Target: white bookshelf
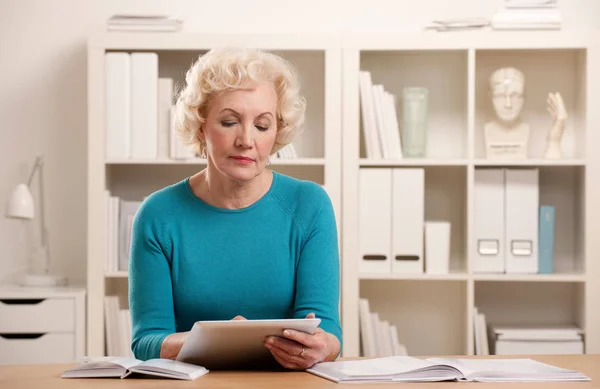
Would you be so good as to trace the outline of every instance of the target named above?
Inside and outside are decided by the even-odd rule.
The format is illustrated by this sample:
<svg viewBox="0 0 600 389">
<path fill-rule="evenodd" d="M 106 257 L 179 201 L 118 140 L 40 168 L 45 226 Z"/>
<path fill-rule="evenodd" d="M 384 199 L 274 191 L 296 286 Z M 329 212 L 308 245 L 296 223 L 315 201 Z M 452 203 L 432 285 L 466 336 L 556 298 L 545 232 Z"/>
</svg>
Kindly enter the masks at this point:
<svg viewBox="0 0 600 389">
<path fill-rule="evenodd" d="M 105 355 L 104 297 L 117 295 L 121 308 L 127 308 L 128 272 L 123 270 L 107 271 L 105 264 L 107 249 L 105 190 L 123 199 L 139 201 L 151 193 L 195 173 L 206 166 L 206 160 L 198 158 L 176 159 L 165 157 L 145 159 L 133 158 L 105 158 L 105 121 L 104 112 L 105 52 L 152 52 L 158 54 L 158 76 L 173 78 L 176 91 L 183 85 L 185 73 L 199 55 L 216 46 L 235 45 L 265 48 L 276 52 L 292 62 L 299 72 L 302 82 L 302 92 L 307 100 L 307 115 L 304 131 L 293 141 L 298 157 L 293 159 L 272 158 L 270 168 L 295 177 L 311 180 L 323 185 L 331 197 L 341 231 L 341 48 L 327 39 L 304 38 L 280 36 L 243 36 L 159 33 L 101 33 L 92 37 L 88 43 L 88 227 L 87 286 L 89 303 L 87 317 L 87 355 Z"/>
<path fill-rule="evenodd" d="M 475 306 L 486 314 L 490 323 L 525 324 L 541 318 L 551 325 L 572 322 L 584 328 L 587 353 L 600 352 L 600 314 L 593 301 L 600 293 L 600 265 L 594 255 L 600 251 L 600 240 L 594 238 L 600 230 L 600 180 L 600 155 L 593 147 L 600 144 L 600 111 L 591 103 L 600 99 L 600 48 L 597 37 L 559 32 L 478 32 L 396 34 L 387 36 L 225 35 L 179 33 L 100 33 L 88 41 L 88 170 L 87 343 L 89 356 L 104 354 L 103 297 L 117 294 L 126 305 L 128 273 L 123 271 L 104 271 L 107 252 L 104 192 L 107 188 L 123 198 L 138 199 L 201 169 L 207 162 L 201 159 L 175 160 L 165 158 L 149 160 L 104 159 L 104 53 L 112 51 L 151 51 L 159 54 L 159 77 L 173 77 L 177 85 L 183 81 L 184 72 L 198 55 L 215 46 L 236 45 L 266 48 L 282 54 L 299 68 L 308 105 L 306 130 L 295 144 L 299 158 L 291 160 L 273 159 L 271 169 L 324 184 L 333 201 L 339 227 L 341 262 L 341 313 L 344 341 L 343 357 L 360 356 L 359 297 L 369 298 L 372 309 L 397 326 L 399 335 L 411 354 L 470 354 L 474 353 L 472 315 Z M 452 223 L 450 274 L 360 274 L 358 266 L 358 177 L 361 169 L 421 167 L 425 170 L 425 219 L 446 219 Z M 556 275 L 486 275 L 473 273 L 473 185 L 475 169 L 501 166 L 540 168 L 540 196 L 543 202 L 557 205 Z M 531 159 L 520 161 L 492 161 L 484 160 L 480 127 L 490 112 L 482 91 L 487 73 L 493 68 L 507 63 L 521 68 L 527 75 L 527 100 L 523 116 L 534 126 L 531 142 L 541 142 L 551 123 L 544 107 L 545 93 L 556 90 L 562 93 L 569 112 L 569 126 L 562 141 L 566 159 L 555 161 L 542 160 L 540 144 L 532 149 Z M 361 129 L 358 81 L 358 70 L 371 70 L 374 80 L 398 95 L 405 85 L 421 85 L 430 88 L 428 155 L 424 159 L 367 159 Z"/>
<path fill-rule="evenodd" d="M 428 33 L 405 36 L 347 37 L 343 56 L 344 116 L 343 149 L 343 302 L 344 356 L 361 356 L 358 299 L 368 298 L 371 311 L 376 311 L 381 319 L 397 326 L 399 339 L 412 355 L 474 354 L 472 315 L 476 307 L 487 316 L 488 324 L 502 325 L 541 324 L 576 324 L 584 329 L 586 353 L 600 352 L 600 317 L 593 305 L 600 292 L 600 267 L 595 259 L 600 243 L 595 237 L 600 229 L 600 182 L 596 180 L 600 167 L 600 159 L 595 149 L 600 143 L 600 115 L 592 103 L 600 98 L 600 52 L 598 37 L 573 35 L 562 32 L 458 32 L 450 34 Z M 422 167 L 425 175 L 425 220 L 445 219 L 451 222 L 450 274 L 360 273 L 359 194 L 359 175 L 362 170 L 383 167 L 396 169 Z M 474 169 L 492 167 L 539 167 L 540 204 L 556 205 L 555 256 L 555 274 L 478 274 L 473 271 Z M 381 83 L 399 99 L 404 86 L 425 86 L 430 90 L 426 158 L 370 159 L 366 157 L 359 86 L 359 71 L 370 71 L 373 83 Z M 532 125 L 530 158 L 526 160 L 497 161 L 484 159 L 482 125 L 493 112 L 485 89 L 488 76 L 493 69 L 508 65 L 518 67 L 526 76 L 526 100 L 522 117 Z M 570 116 L 563 140 L 564 160 L 546 160 L 542 158 L 546 135 L 552 124 L 544 104 L 549 91 L 560 91 Z"/>
</svg>

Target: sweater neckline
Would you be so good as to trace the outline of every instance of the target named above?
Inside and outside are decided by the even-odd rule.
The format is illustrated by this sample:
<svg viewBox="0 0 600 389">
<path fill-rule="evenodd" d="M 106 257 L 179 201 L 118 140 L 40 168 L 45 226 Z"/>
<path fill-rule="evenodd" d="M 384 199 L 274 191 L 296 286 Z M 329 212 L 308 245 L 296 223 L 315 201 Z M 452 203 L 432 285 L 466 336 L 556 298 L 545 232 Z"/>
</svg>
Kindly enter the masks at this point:
<svg viewBox="0 0 600 389">
<path fill-rule="evenodd" d="M 192 201 L 211 211 L 223 213 L 238 213 L 247 212 L 252 210 L 258 207 L 268 199 L 273 191 L 275 187 L 276 183 L 278 179 L 278 173 L 272 170 L 272 181 L 269 188 L 266 193 L 253 203 L 243 208 L 231 209 L 219 207 L 210 204 L 206 202 L 194 194 L 191 187 L 190 182 L 191 176 L 186 177 L 182 183 L 185 187 L 185 191 Z"/>
</svg>

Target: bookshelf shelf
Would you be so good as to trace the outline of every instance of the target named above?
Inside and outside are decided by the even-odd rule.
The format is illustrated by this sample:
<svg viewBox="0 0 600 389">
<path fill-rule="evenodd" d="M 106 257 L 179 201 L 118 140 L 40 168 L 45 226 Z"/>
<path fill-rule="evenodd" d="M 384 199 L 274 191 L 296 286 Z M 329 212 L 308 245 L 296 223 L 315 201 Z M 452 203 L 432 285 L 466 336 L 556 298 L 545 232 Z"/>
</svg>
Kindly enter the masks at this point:
<svg viewBox="0 0 600 389">
<path fill-rule="evenodd" d="M 585 159 L 535 159 L 513 160 L 498 160 L 478 158 L 479 159 L 446 159 L 424 158 L 385 159 L 376 159 L 360 158 L 359 163 L 360 167 L 392 167 L 396 166 L 400 167 L 405 166 L 463 166 L 486 167 L 550 167 L 554 166 L 558 167 L 565 166 L 586 166 Z"/>
<path fill-rule="evenodd" d="M 576 302 L 580 299 L 585 289 L 585 284 L 580 282 L 517 282 L 513 281 L 499 282 L 476 281 L 474 286 L 475 306 L 486 315 L 487 320 L 500 326 L 513 325 L 536 326 L 541 322 L 548 326 L 577 326 L 584 329 L 585 333 L 593 336 L 595 329 L 585 327 L 584 305 Z M 588 353 L 593 352 L 588 349 Z"/>
<path fill-rule="evenodd" d="M 566 159 L 554 160 L 538 159 L 516 160 L 497 160 L 475 159 L 473 163 L 474 167 L 482 167 L 491 166 L 495 167 L 499 166 L 530 167 L 561 166 L 585 166 L 586 164 L 585 159 Z"/>
<path fill-rule="evenodd" d="M 586 50 L 582 48 L 548 48 L 544 49 L 515 49 L 491 50 L 481 49 L 475 52 L 475 137 L 474 154 L 478 159 L 484 155 L 483 134 L 482 128 L 485 122 L 495 117 L 488 91 L 489 78 L 492 72 L 501 67 L 515 67 L 523 73 L 525 79 L 524 92 L 526 97 L 521 118 L 530 125 L 529 158 L 540 158 L 543 154 L 547 135 L 552 126 L 552 120 L 546 109 L 546 100 L 549 92 L 560 92 L 569 116 L 562 140 L 562 147 L 565 159 L 577 159 L 583 157 L 586 138 L 586 114 L 585 95 L 587 78 L 586 59 Z M 560 77 L 552 76 L 560 73 Z"/>
<path fill-rule="evenodd" d="M 117 271 L 113 272 L 109 272 L 105 273 L 105 277 L 108 278 L 128 278 L 128 272 L 126 271 Z"/>
<path fill-rule="evenodd" d="M 586 278 L 585 274 L 571 274 L 567 273 L 563 274 L 474 274 L 450 272 L 446 274 L 409 274 L 367 273 L 359 273 L 360 280 L 387 280 L 424 281 L 467 281 L 471 280 L 475 281 L 506 282 L 552 282 L 581 283 L 586 282 Z"/>
<path fill-rule="evenodd" d="M 420 280 L 427 281 L 466 281 L 469 279 L 469 275 L 465 273 L 432 274 L 386 274 L 388 273 L 379 274 L 361 273 L 359 277 L 362 280 L 399 280 L 416 281 Z"/>
<path fill-rule="evenodd" d="M 360 167 L 380 167 L 423 166 L 468 166 L 468 160 L 462 159 L 432 159 L 408 158 L 393 160 L 389 159 L 381 160 L 362 158 L 359 161 Z"/>
<path fill-rule="evenodd" d="M 371 311 L 379 313 L 379 319 L 387 321 L 396 325 L 401 341 L 406 347 L 409 355 L 421 356 L 426 355 L 451 355 L 465 343 L 467 335 L 467 316 L 468 308 L 467 299 L 469 286 L 467 282 L 452 280 L 425 281 L 421 280 L 376 280 L 360 280 L 361 298 L 368 299 Z M 413 334 L 410 336 L 403 336 L 403 334 Z"/>
<path fill-rule="evenodd" d="M 519 282 L 567 282 L 581 283 L 586 282 L 586 276 L 583 274 L 533 274 L 529 275 L 507 274 L 476 274 L 471 277 L 476 281 L 489 281 L 493 282 L 495 281 L 508 282 L 512 281 Z"/>
</svg>

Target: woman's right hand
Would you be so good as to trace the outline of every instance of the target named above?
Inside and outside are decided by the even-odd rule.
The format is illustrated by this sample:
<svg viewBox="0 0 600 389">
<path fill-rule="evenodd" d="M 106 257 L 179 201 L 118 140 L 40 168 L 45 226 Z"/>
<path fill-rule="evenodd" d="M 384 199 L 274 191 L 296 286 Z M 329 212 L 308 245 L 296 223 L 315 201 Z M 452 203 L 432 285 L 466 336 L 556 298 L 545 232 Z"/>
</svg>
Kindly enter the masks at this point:
<svg viewBox="0 0 600 389">
<path fill-rule="evenodd" d="M 181 349 L 189 332 L 180 332 L 171 334 L 165 338 L 161 346 L 160 358 L 165 359 L 170 359 L 175 360 Z"/>
</svg>

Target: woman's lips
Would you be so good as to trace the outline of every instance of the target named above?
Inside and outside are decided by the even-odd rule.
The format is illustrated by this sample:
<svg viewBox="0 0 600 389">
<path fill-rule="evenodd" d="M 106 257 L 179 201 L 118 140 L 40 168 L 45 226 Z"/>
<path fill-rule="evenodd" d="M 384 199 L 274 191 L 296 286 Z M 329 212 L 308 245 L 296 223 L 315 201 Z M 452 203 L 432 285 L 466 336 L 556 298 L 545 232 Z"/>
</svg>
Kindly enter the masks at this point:
<svg viewBox="0 0 600 389">
<path fill-rule="evenodd" d="M 250 164 L 254 162 L 254 161 L 252 158 L 240 156 L 234 156 L 230 158 L 234 159 L 237 162 L 241 164 Z"/>
</svg>

